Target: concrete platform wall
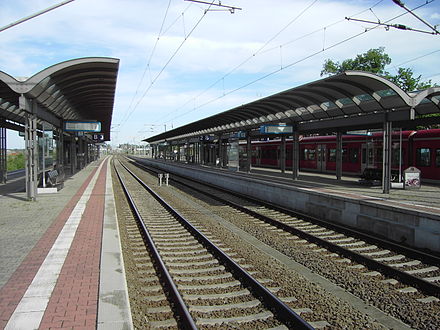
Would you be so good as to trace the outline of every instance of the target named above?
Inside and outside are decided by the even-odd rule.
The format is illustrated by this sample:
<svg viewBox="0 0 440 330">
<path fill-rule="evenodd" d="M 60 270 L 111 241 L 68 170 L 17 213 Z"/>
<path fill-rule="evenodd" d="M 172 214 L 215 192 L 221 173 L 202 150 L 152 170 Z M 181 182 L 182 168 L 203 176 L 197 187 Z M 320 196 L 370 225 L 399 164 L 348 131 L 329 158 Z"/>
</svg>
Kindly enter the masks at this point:
<svg viewBox="0 0 440 330">
<path fill-rule="evenodd" d="M 376 198 L 363 196 L 364 200 L 356 196 L 348 197 L 335 195 L 310 189 L 299 188 L 271 182 L 266 182 L 253 178 L 237 176 L 219 171 L 214 172 L 197 167 L 178 166 L 171 163 L 156 162 L 151 160 L 144 160 L 150 162 L 164 171 L 170 173 L 175 173 L 192 178 L 277 204 L 287 208 L 305 213 L 332 222 L 342 224 L 385 237 L 397 242 L 404 242 L 411 246 L 419 248 L 426 248 L 440 253 L 440 215 L 421 212 L 407 207 L 387 205 Z"/>
</svg>

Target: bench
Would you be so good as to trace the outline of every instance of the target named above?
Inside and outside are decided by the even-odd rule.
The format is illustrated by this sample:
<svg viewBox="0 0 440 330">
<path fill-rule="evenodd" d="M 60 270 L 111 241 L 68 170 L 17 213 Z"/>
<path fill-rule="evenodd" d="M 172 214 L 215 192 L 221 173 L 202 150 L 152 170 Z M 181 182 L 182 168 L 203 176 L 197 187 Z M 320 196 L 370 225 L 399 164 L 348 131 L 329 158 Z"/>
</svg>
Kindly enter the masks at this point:
<svg viewBox="0 0 440 330">
<path fill-rule="evenodd" d="M 380 185 L 382 182 L 382 169 L 376 168 L 366 168 L 363 172 L 359 181 L 359 183 L 369 185 Z M 398 181 L 399 175 L 399 171 L 396 169 L 392 169 L 391 172 L 391 181 L 396 182 Z"/>
</svg>

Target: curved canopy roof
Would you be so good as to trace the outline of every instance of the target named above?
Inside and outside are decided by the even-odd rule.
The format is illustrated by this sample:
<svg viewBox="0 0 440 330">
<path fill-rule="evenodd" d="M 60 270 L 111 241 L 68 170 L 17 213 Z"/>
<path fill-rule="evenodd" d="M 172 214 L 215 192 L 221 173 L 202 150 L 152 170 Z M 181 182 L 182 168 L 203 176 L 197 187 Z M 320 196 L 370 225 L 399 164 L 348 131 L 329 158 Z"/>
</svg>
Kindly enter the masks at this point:
<svg viewBox="0 0 440 330">
<path fill-rule="evenodd" d="M 253 129 L 265 124 L 281 122 L 294 125 L 295 129 L 300 132 L 319 132 L 380 127 L 384 121 L 385 116 L 391 121 L 399 122 L 410 121 L 411 109 L 415 110 L 414 116 L 440 112 L 440 87 L 432 88 L 416 93 L 407 93 L 387 79 L 371 73 L 359 71 L 348 71 L 343 73 L 287 90 L 180 127 L 143 140 L 152 143 L 184 139 L 202 135 Z"/>
<path fill-rule="evenodd" d="M 113 109 L 116 82 L 120 59 L 99 57 L 91 57 L 69 60 L 47 68 L 27 79 L 17 79 L 0 70 L 0 118 L 13 123 L 23 124 L 26 112 L 26 108 L 19 97 L 24 96 L 28 99 L 36 100 L 36 112 L 39 121 L 44 120 L 58 127 L 62 127 L 62 122 L 68 120 L 96 120 L 102 123 L 102 132 L 106 141 L 110 140 L 110 128 Z"/>
</svg>

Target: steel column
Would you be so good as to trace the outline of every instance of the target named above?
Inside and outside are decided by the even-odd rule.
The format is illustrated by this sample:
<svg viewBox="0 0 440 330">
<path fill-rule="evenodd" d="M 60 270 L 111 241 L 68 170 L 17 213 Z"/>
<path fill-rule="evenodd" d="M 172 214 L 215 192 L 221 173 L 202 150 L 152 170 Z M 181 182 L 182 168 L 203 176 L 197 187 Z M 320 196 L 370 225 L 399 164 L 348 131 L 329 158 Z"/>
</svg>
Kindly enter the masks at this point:
<svg viewBox="0 0 440 330">
<path fill-rule="evenodd" d="M 75 136 L 71 136 L 70 151 L 70 156 L 71 170 L 71 174 L 74 174 L 76 170 L 77 162 L 76 142 L 77 137 Z"/>
<path fill-rule="evenodd" d="M 383 153 L 383 167 L 382 180 L 383 194 L 389 194 L 391 186 L 391 158 L 392 138 L 391 133 L 392 135 L 392 122 L 386 120 L 384 124 Z"/>
<path fill-rule="evenodd" d="M 247 139 L 247 143 L 246 147 L 247 157 L 246 172 L 249 173 L 250 173 L 252 164 L 252 151 L 251 140 L 250 131 L 247 131 L 246 133 Z"/>
<path fill-rule="evenodd" d="M 0 183 L 6 183 L 7 179 L 7 135 L 6 128 L 4 127 L 0 127 Z"/>
<path fill-rule="evenodd" d="M 336 178 L 337 180 L 341 180 L 342 176 L 342 134 L 341 132 L 337 132 L 336 139 Z"/>
<path fill-rule="evenodd" d="M 223 147 L 222 140 L 222 136 L 221 133 L 218 137 L 218 160 L 219 160 L 217 165 L 218 167 L 222 167 L 223 165 Z"/>
<path fill-rule="evenodd" d="M 287 136 L 283 135 L 281 137 L 281 141 L 280 160 L 280 168 L 282 173 L 285 173 L 286 169 L 286 137 Z"/>
<path fill-rule="evenodd" d="M 292 178 L 293 180 L 297 180 L 299 176 L 299 158 L 300 154 L 299 141 L 299 133 L 295 130 L 293 134 L 292 147 Z"/>
<path fill-rule="evenodd" d="M 34 201 L 36 200 L 38 183 L 38 159 L 37 154 L 38 150 L 37 135 L 37 116 L 32 113 L 27 113 L 25 120 L 25 138 L 26 160 L 26 192 L 28 200 Z M 32 103 L 34 102 L 31 100 L 29 101 Z"/>
</svg>

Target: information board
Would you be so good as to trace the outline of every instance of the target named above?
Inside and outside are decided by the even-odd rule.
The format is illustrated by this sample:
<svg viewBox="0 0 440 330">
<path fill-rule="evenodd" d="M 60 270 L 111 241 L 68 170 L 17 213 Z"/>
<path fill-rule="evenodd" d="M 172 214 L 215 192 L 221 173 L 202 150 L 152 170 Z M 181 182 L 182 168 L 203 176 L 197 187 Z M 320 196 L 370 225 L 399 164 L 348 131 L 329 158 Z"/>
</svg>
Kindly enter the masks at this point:
<svg viewBox="0 0 440 330">
<path fill-rule="evenodd" d="M 293 132 L 293 127 L 289 125 L 264 125 L 260 127 L 260 133 L 265 134 L 292 134 Z"/>
<path fill-rule="evenodd" d="M 65 131 L 86 132 L 101 132 L 101 122 L 95 121 L 65 121 L 64 124 L 64 129 Z"/>
</svg>

